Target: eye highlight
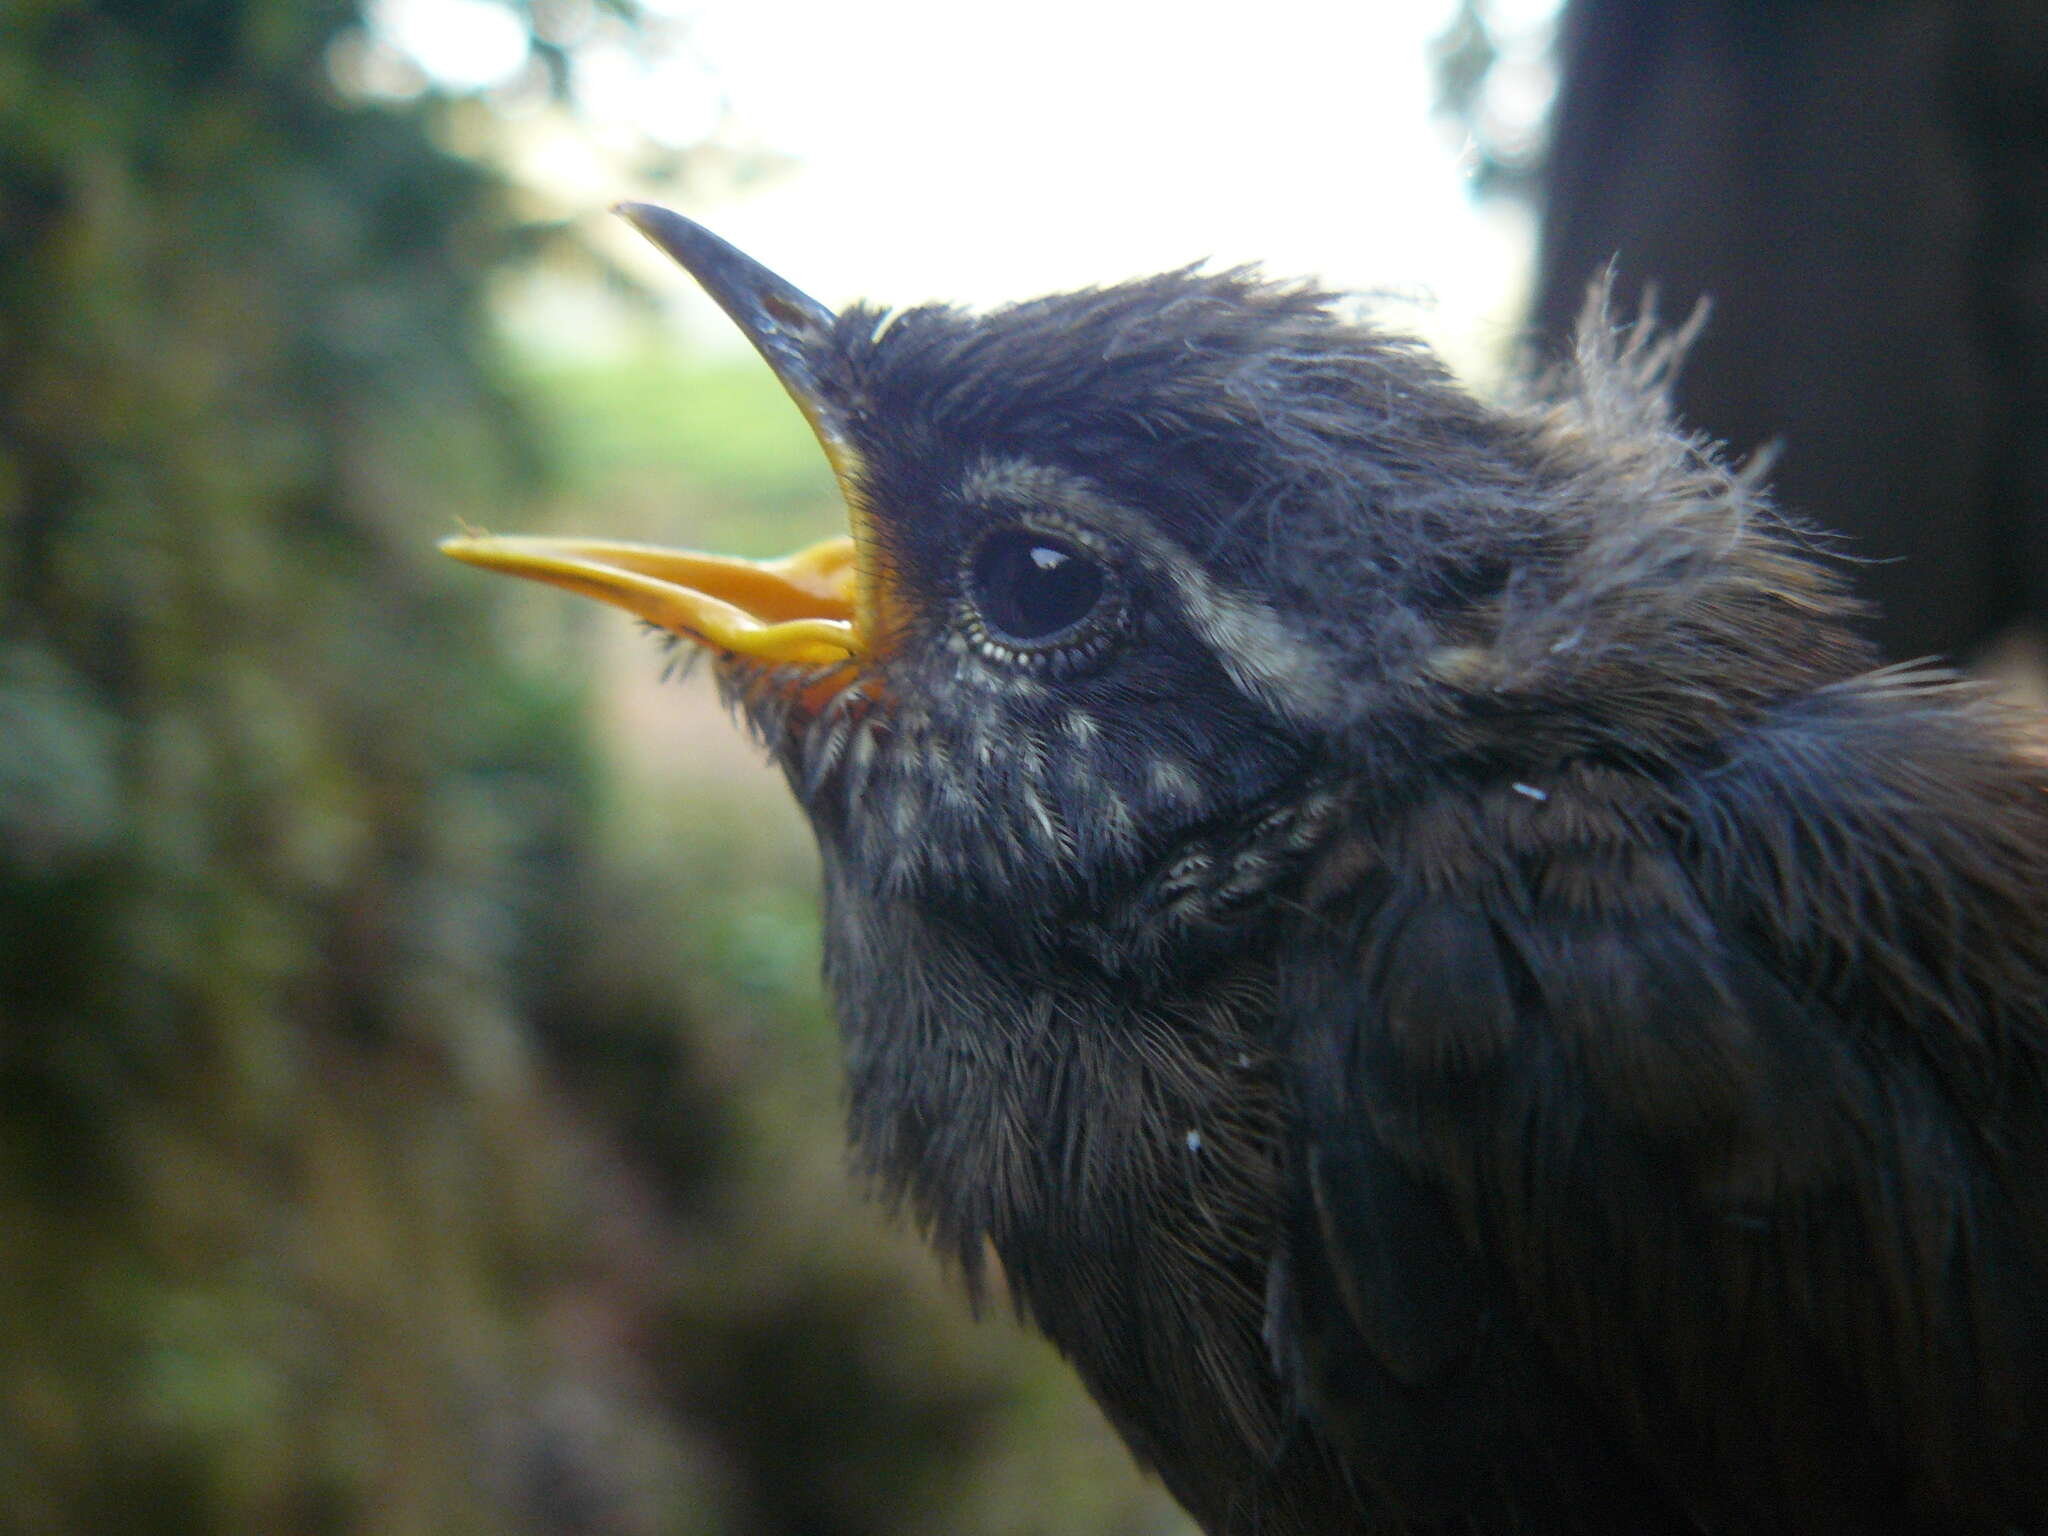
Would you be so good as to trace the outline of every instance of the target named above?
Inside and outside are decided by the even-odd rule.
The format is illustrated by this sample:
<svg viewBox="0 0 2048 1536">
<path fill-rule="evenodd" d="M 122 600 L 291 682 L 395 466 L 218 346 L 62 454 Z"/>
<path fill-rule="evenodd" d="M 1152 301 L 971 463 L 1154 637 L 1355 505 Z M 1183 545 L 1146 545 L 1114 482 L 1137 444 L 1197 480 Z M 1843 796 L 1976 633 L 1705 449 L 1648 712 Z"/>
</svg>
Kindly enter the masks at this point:
<svg viewBox="0 0 2048 1536">
<path fill-rule="evenodd" d="M 969 627 L 983 651 L 998 660 L 1035 665 L 1051 659 L 1080 660 L 1104 651 L 1124 612 L 1117 572 L 1088 539 L 1014 524 L 990 532 L 972 547 L 963 565 L 962 582 Z"/>
</svg>

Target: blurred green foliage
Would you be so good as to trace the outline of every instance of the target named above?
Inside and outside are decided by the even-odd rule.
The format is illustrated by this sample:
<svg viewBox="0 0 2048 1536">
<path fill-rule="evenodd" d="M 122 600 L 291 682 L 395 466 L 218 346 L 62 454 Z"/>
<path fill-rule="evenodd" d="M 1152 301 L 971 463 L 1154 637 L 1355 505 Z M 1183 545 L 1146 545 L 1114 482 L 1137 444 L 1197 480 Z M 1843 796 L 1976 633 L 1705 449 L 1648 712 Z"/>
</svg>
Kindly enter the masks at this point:
<svg viewBox="0 0 2048 1536">
<path fill-rule="evenodd" d="M 837 520 L 830 472 L 790 401 L 767 368 L 749 361 L 693 362 L 658 344 L 625 357 L 597 362 L 529 361 L 523 373 L 531 391 L 550 409 L 550 440 L 560 445 L 562 466 L 578 500 L 599 488 L 638 483 L 658 487 L 664 521 L 674 525 L 667 536 L 726 548 L 728 543 L 786 536 L 793 527 Z"/>
<path fill-rule="evenodd" d="M 1557 0 L 1534 5 L 1503 0 L 1461 0 L 1431 44 L 1437 115 L 1463 133 L 1468 185 L 1475 194 L 1538 203 L 1548 143 L 1548 105 L 1555 88 L 1551 57 Z"/>
<path fill-rule="evenodd" d="M 1172 1522 L 1036 1347 L 1004 1329 L 970 1331 L 912 1243 L 846 1204 L 802 835 L 745 775 L 689 786 L 645 766 L 615 774 L 591 735 L 594 615 L 562 618 L 432 556 L 431 538 L 456 524 L 603 518 L 599 532 L 781 542 L 715 508 L 819 518 L 822 472 L 776 448 L 765 377 L 508 364 L 494 345 L 484 297 L 496 272 L 547 249 L 495 176 L 442 148 L 448 99 L 352 100 L 330 83 L 327 50 L 360 19 L 340 0 L 11 0 L 0 20 L 0 1231 L 0 1533 L 1140 1532 Z M 672 689 L 655 713 L 707 714 L 701 690 Z"/>
</svg>

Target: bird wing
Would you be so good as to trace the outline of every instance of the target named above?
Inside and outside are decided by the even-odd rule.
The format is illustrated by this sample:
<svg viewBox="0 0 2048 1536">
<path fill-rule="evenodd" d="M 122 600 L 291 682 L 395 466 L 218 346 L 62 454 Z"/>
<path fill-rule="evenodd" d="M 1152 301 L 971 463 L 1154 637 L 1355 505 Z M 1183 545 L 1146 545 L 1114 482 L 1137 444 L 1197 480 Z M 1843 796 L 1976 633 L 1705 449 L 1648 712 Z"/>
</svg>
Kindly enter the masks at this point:
<svg viewBox="0 0 2048 1536">
<path fill-rule="evenodd" d="M 1271 1318 L 1281 1363 L 1361 1485 L 1413 1515 L 1492 1513 L 1506 1525 L 1587 1529 L 1586 1509 L 1623 1497 L 1635 1528 L 1889 1529 L 1904 1520 L 1992 1530 L 2042 1519 L 2048 1495 L 2048 779 L 1993 741 L 1961 692 L 1893 673 L 1830 692 L 1763 725 L 1714 767 L 1660 776 L 1580 764 L 1535 783 L 1475 783 L 1370 812 L 1316 880 L 1281 989 L 1301 1110 L 1293 1236 Z"/>
</svg>

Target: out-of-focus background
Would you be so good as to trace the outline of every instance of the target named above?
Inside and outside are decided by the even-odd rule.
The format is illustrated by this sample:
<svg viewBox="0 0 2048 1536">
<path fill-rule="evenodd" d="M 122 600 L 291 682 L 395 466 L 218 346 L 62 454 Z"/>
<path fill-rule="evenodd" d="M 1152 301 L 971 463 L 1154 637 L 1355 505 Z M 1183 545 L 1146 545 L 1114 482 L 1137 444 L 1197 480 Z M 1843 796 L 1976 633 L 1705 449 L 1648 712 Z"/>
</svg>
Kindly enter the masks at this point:
<svg viewBox="0 0 2048 1536">
<path fill-rule="evenodd" d="M 1777 434 L 1807 507 L 1873 563 L 1925 543 L 1949 574 L 1907 592 L 1894 642 L 1970 656 L 2005 643 L 2039 597 L 2044 302 L 2042 29 L 2028 5 L 1661 6 L 1543 0 L 1331 6 L 1288 0 L 1232 11 L 1050 0 L 1030 8 L 730 0 L 10 0 L 0 29 L 0 1533 L 523 1533 L 1183 1533 L 1046 1350 L 1000 1314 L 977 1324 L 903 1227 L 859 1202 L 841 1167 L 833 1039 L 819 999 L 813 855 L 791 806 L 708 696 L 619 615 L 452 566 L 431 545 L 463 523 L 777 552 L 838 525 L 829 478 L 792 407 L 685 282 L 600 211 L 620 197 L 665 201 L 707 221 L 822 299 L 991 301 L 1208 258 L 1321 276 L 1431 339 L 1482 390 L 1555 345 L 1588 275 L 1620 249 L 1624 288 L 1660 277 L 1668 314 L 1710 288 L 1728 316 L 1713 379 L 1772 381 L 1762 405 L 1702 395 L 1697 414 L 1747 448 Z M 1853 526 L 1872 474 L 1833 516 L 1827 455 L 1867 468 L 1874 443 L 1916 468 L 1873 533 Z"/>
</svg>

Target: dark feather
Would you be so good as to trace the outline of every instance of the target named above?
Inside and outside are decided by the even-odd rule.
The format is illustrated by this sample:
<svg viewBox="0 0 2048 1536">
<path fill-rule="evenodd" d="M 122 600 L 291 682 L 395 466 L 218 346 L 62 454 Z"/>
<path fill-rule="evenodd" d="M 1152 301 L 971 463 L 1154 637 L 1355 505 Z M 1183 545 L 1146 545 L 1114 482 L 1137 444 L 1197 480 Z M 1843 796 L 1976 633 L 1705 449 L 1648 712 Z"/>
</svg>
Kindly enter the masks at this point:
<svg viewBox="0 0 2048 1536">
<path fill-rule="evenodd" d="M 1721 745 L 1725 758 L 1652 778 L 1578 766 L 1555 777 L 1539 802 L 1506 785 L 1450 787 L 1354 831 L 1374 849 L 1368 869 L 1320 895 L 1311 940 L 1293 947 L 1283 982 L 1307 1116 L 1302 1200 L 1320 1215 L 1312 1233 L 1358 1341 L 1396 1379 L 1416 1381 L 1412 1289 L 1434 1298 L 1438 1274 L 1512 1336 L 1515 1370 L 1448 1377 L 1469 1456 L 1524 1489 L 1528 1439 L 1606 1449 L 1651 1474 L 1681 1515 L 1710 1529 L 1921 1530 L 2026 1528 L 2048 1505 L 2040 1438 L 2048 1422 L 2048 1162 L 2041 1031 L 2048 958 L 2037 910 L 2048 885 L 2048 781 L 2001 748 L 1969 691 L 1923 678 L 1878 675 L 1787 705 Z M 1568 1442 L 1551 1421 L 1502 1430 L 1533 1390 L 1539 1402 L 1577 1404 Z M 1612 1495 L 1587 1485 L 1569 1502 L 1588 1528 L 1605 1528 Z M 1401 1458 L 1402 1437 L 1350 1445 L 1361 1465 Z M 1421 1230 L 1425 1254 L 1454 1246 L 1458 1262 L 1414 1265 L 1407 1234 Z"/>
</svg>

